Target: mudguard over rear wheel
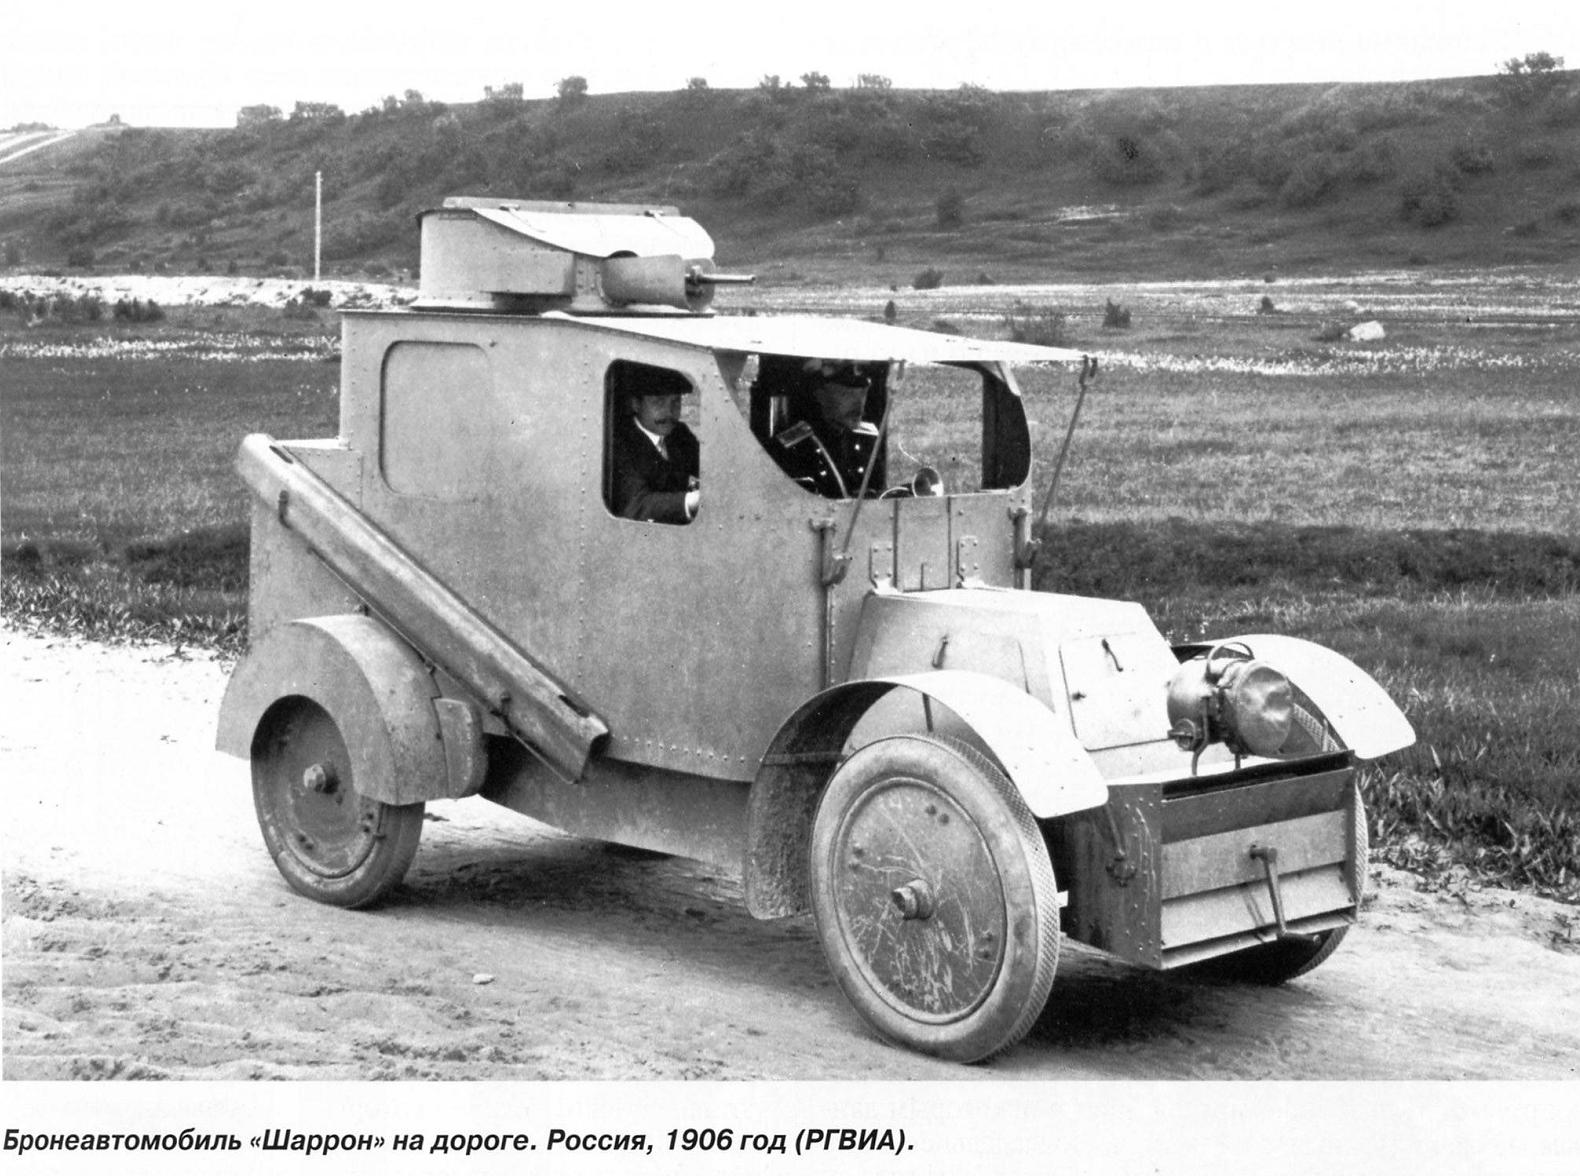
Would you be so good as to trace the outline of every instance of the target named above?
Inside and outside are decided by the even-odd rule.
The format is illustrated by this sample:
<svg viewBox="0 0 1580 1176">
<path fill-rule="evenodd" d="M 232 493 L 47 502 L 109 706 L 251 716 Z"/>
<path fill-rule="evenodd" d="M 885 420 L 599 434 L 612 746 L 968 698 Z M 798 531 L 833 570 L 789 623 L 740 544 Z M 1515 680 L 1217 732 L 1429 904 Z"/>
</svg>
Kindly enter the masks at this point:
<svg viewBox="0 0 1580 1176">
<path fill-rule="evenodd" d="M 252 770 L 255 807 L 266 846 L 282 875 L 294 889 L 320 902 L 351 908 L 371 905 L 400 883 L 414 858 L 421 834 L 424 804 L 392 805 L 369 799 L 357 791 L 352 759 L 339 726 L 325 709 L 309 699 L 298 697 L 279 701 L 262 719 L 252 745 Z"/>
<path fill-rule="evenodd" d="M 818 807 L 811 843 L 811 897 L 818 934 L 838 984 L 861 1015 L 886 1038 L 921 1052 L 960 1062 L 980 1061 L 1014 1044 L 1031 1028 L 1047 1001 L 1059 954 L 1058 893 L 1044 840 L 1023 799 L 998 768 L 967 745 L 929 736 L 909 735 L 883 739 L 859 749 L 836 771 Z"/>
</svg>

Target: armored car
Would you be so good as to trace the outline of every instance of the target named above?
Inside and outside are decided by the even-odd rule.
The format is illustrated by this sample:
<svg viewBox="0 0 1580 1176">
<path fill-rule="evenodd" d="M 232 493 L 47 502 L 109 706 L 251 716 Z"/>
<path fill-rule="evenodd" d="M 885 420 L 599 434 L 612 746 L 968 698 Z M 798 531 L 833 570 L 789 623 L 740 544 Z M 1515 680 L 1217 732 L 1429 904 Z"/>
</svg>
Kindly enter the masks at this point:
<svg viewBox="0 0 1580 1176">
<path fill-rule="evenodd" d="M 344 314 L 338 435 L 305 440 L 244 439 L 237 467 L 253 493 L 249 645 L 221 704 L 218 747 L 249 759 L 262 839 L 287 883 L 311 899 L 352 908 L 388 899 L 414 858 L 427 801 L 478 796 L 573 834 L 714 862 L 740 872 L 750 913 L 768 919 L 810 913 L 833 973 L 855 1009 L 884 1038 L 944 1058 L 976 1062 L 1014 1045 L 1046 1006 L 1064 938 L 1157 970 L 1213 964 L 1247 979 L 1279 983 L 1320 964 L 1359 914 L 1368 852 L 1357 763 L 1409 745 L 1414 733 L 1386 693 L 1352 662 L 1318 645 L 1276 634 L 1225 634 L 1214 642 L 1171 647 L 1139 604 L 1031 591 L 1037 457 L 1016 370 L 1030 363 L 1091 370 L 1082 354 L 847 319 L 717 313 L 714 292 L 739 278 L 716 271 L 709 235 L 674 209 L 453 198 L 422 216 L 421 289 L 411 306 Z M 632 516 L 619 501 L 621 431 L 654 387 L 672 396 L 697 452 L 685 510 L 665 521 Z M 814 413 L 836 370 L 859 407 L 843 425 L 852 462 L 832 481 L 791 450 L 815 442 L 835 467 L 840 441 Z"/>
</svg>

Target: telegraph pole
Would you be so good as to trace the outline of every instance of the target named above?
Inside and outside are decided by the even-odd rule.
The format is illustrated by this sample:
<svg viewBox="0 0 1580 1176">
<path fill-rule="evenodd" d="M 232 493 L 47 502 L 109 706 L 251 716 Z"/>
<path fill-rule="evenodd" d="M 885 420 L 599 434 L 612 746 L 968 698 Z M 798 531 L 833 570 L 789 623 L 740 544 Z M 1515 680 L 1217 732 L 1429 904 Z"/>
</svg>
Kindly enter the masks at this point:
<svg viewBox="0 0 1580 1176">
<path fill-rule="evenodd" d="M 314 259 L 314 282 L 320 281 L 321 271 L 322 213 L 322 172 L 318 170 L 315 174 L 315 236 Z"/>
</svg>

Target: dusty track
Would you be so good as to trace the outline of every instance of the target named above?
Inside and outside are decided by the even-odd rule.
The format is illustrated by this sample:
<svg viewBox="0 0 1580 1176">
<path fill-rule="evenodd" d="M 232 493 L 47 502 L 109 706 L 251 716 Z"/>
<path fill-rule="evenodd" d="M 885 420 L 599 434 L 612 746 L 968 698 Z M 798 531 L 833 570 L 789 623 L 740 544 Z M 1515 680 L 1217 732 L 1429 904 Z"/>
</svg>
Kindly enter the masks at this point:
<svg viewBox="0 0 1580 1176">
<path fill-rule="evenodd" d="M 261 849 L 245 765 L 210 750 L 225 668 L 207 655 L 157 646 L 109 647 L 1 630 L 0 765 L 8 800 L 4 839 L 4 1078 L 639 1079 L 1576 1078 L 1580 1065 L 1580 910 L 1525 895 L 1472 888 L 1424 894 L 1411 877 L 1378 868 L 1367 916 L 1334 959 L 1307 978 L 1275 991 L 1195 983 L 1136 970 L 1067 946 L 1048 1012 L 1024 1044 L 989 1065 L 962 1069 L 880 1044 L 843 1004 L 805 919 L 759 924 L 744 912 L 735 880 L 692 862 L 639 856 L 562 836 L 479 800 L 432 804 L 416 866 L 394 901 L 374 913 L 346 913 L 313 904 L 290 893 Z"/>
</svg>

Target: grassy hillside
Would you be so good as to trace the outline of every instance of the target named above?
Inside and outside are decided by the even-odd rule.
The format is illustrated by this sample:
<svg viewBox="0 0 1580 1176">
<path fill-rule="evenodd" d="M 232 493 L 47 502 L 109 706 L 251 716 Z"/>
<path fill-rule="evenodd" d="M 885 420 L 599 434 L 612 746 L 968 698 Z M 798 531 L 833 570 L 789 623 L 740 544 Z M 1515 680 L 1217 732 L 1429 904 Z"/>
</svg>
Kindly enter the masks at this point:
<svg viewBox="0 0 1580 1176">
<path fill-rule="evenodd" d="M 1217 87 L 1097 92 L 996 93 L 968 86 L 952 91 L 762 89 L 592 96 L 575 102 L 503 100 L 448 106 L 416 99 L 351 116 L 311 107 L 228 131 L 99 127 L 0 167 L 0 239 L 11 267 L 281 273 L 312 266 L 314 172 L 325 175 L 325 270 L 374 276 L 416 266 L 415 212 L 450 194 L 677 203 L 712 231 L 724 266 L 762 270 L 776 282 L 837 280 L 908 284 L 922 268 L 938 267 L 950 283 L 1322 272 L 1393 267 L 1577 264 L 1580 260 L 1580 73 L 1570 70 L 1514 92 L 1507 76 L 1410 83 Z"/>
</svg>

